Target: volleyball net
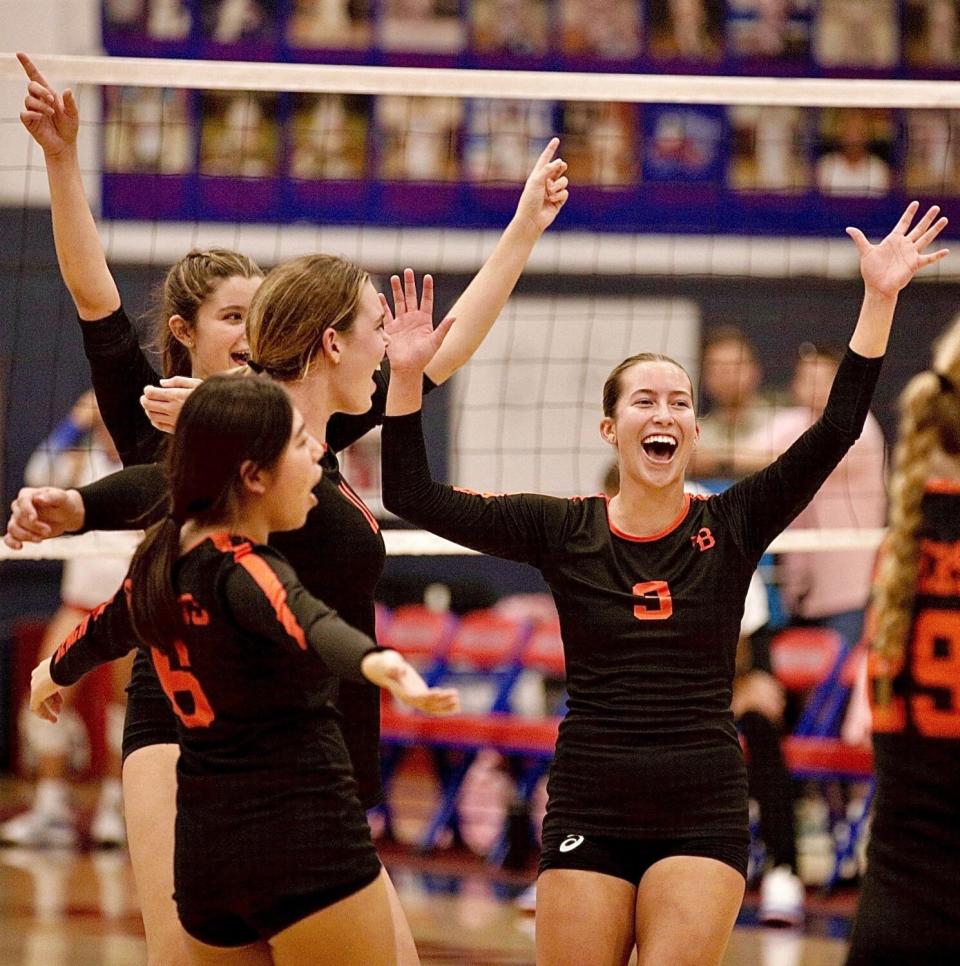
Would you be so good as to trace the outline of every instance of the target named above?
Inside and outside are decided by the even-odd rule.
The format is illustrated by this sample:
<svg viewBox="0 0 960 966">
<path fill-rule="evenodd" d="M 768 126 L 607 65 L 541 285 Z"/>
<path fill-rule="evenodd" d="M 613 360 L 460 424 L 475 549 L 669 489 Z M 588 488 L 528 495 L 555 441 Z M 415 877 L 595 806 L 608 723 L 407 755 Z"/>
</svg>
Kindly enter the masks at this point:
<svg viewBox="0 0 960 966">
<path fill-rule="evenodd" d="M 513 299 L 473 360 L 429 403 L 431 448 L 438 476 L 478 490 L 584 494 L 599 491 L 614 455 L 598 434 L 601 386 L 613 365 L 636 351 L 666 352 L 684 364 L 697 384 L 702 409 L 717 403 L 703 365 L 703 341 L 721 327 L 737 326 L 753 346 L 750 359 L 726 359 L 726 367 L 755 362 L 766 411 L 773 421 L 814 405 L 799 369 L 822 349 L 847 343 L 861 297 L 857 256 L 843 229 L 853 223 L 875 240 L 888 232 L 910 198 L 941 204 L 948 216 L 960 191 L 960 84 L 946 81 L 648 75 L 38 56 L 36 63 L 57 88 L 74 87 L 81 110 L 80 148 L 86 183 L 108 257 L 130 316 L 139 315 L 163 270 L 192 247 L 224 246 L 252 256 L 265 268 L 313 250 L 341 254 L 370 270 L 379 284 L 406 266 L 435 275 L 441 312 L 453 304 L 511 217 L 526 174 L 548 139 L 556 133 L 569 168 L 571 199 L 535 249 Z M 0 289 L 5 306 L 2 394 L 5 503 L 14 496 L 31 453 L 51 433 L 88 383 L 75 314 L 57 276 L 42 155 L 17 118 L 27 82 L 12 55 L 0 55 L 0 212 L 5 222 Z M 904 296 L 874 411 L 889 443 L 895 430 L 895 398 L 908 377 L 928 364 L 930 343 L 960 305 L 960 252 L 918 277 Z M 836 498 L 850 509 L 843 526 L 807 521 L 773 549 L 875 548 L 880 539 L 879 523 L 856 507 L 883 498 L 883 470 L 869 477 L 850 473 L 838 482 Z M 345 473 L 372 506 L 379 510 L 379 448 L 375 435 L 345 455 Z M 390 553 L 455 553 L 427 535 L 387 534 Z M 95 553 L 99 538 L 57 541 L 22 554 Z M 761 441 L 773 459 L 781 435 Z M 728 465 L 704 475 L 730 477 Z"/>
</svg>

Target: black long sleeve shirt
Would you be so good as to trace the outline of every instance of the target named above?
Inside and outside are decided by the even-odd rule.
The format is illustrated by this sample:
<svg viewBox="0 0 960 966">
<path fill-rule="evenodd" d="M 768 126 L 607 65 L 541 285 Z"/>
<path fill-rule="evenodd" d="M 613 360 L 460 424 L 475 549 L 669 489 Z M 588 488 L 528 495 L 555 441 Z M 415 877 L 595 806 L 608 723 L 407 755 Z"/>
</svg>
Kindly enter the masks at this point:
<svg viewBox="0 0 960 966">
<path fill-rule="evenodd" d="M 556 600 L 566 657 L 568 705 L 549 782 L 550 808 L 562 814 L 571 832 L 637 837 L 668 835 L 706 827 L 742 830 L 746 821 L 746 785 L 742 756 L 730 709 L 734 658 L 749 579 L 768 544 L 803 509 L 861 432 L 881 363 L 847 351 L 822 418 L 774 463 L 715 497 L 686 497 L 681 514 L 662 533 L 642 538 L 620 532 L 611 522 L 603 496 L 567 499 L 527 494 L 484 496 L 437 483 L 430 477 L 419 414 L 386 418 L 382 435 L 384 505 L 413 523 L 475 550 L 531 564 L 541 571 Z"/>
</svg>

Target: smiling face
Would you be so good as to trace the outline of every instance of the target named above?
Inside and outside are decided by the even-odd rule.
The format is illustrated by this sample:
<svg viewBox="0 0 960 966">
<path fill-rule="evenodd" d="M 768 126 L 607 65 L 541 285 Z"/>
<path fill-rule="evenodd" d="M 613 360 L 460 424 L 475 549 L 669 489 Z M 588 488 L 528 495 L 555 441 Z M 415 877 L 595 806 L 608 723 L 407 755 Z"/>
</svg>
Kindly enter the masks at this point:
<svg viewBox="0 0 960 966">
<path fill-rule="evenodd" d="M 383 361 L 389 340 L 384 330 L 384 312 L 380 304 L 378 294 L 368 279 L 362 284 L 357 312 L 353 323 L 347 331 L 333 334 L 338 351 L 337 364 L 331 369 L 331 385 L 334 410 L 345 413 L 362 414 L 370 409 L 372 395 L 376 387 L 372 376 Z"/>
<path fill-rule="evenodd" d="M 248 277 L 232 276 L 219 283 L 197 309 L 196 321 L 193 327 L 178 315 L 170 319 L 170 327 L 176 337 L 187 346 L 190 355 L 192 375 L 198 378 L 205 378 L 245 364 L 250 355 L 245 328 L 246 314 L 255 293 L 263 280 L 261 276 Z"/>
<path fill-rule="evenodd" d="M 674 363 L 663 361 L 640 361 L 619 375 L 619 398 L 611 416 L 601 421 L 601 436 L 618 450 L 622 482 L 630 481 L 658 489 L 682 484 L 684 475 L 697 443 L 699 431 L 696 420 L 691 383 L 686 373 Z"/>
</svg>

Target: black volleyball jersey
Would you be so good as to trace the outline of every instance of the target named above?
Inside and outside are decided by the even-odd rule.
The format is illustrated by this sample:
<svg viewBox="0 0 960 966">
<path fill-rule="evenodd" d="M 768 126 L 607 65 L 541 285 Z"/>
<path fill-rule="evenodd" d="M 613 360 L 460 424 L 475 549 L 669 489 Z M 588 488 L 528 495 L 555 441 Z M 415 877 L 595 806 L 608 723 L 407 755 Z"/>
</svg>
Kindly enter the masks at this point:
<svg viewBox="0 0 960 966">
<path fill-rule="evenodd" d="M 916 893 L 923 908 L 950 925 L 949 940 L 960 948 L 960 909 L 955 891 L 960 869 L 960 483 L 934 480 L 929 482 L 922 503 L 923 520 L 919 532 L 920 558 L 917 590 L 910 633 L 900 660 L 892 668 L 893 700 L 882 706 L 873 701 L 874 745 L 877 790 L 870 848 L 870 875 L 875 871 L 905 894 Z M 870 664 L 874 692 L 880 659 L 871 653 Z"/>
<path fill-rule="evenodd" d="M 386 418 L 382 437 L 384 504 L 411 522 L 475 550 L 532 564 L 541 571 L 552 592 L 559 613 L 566 660 L 568 712 L 562 725 L 549 785 L 549 809 L 562 815 L 570 831 L 630 837 L 669 834 L 703 826 L 743 829 L 746 819 L 746 785 L 742 756 L 730 709 L 734 659 L 746 590 L 755 567 L 770 541 L 795 517 L 842 458 L 862 429 L 881 363 L 847 351 L 822 418 L 773 464 L 714 497 L 685 497 L 682 512 L 663 532 L 643 539 L 620 532 L 610 523 L 605 497 L 561 499 L 538 495 L 481 495 L 438 484 L 431 480 L 418 414 Z"/>
<path fill-rule="evenodd" d="M 271 534 L 270 543 L 283 553 L 308 591 L 332 607 L 349 624 L 372 638 L 375 634 L 374 591 L 386 561 L 384 543 L 376 518 L 340 474 L 337 457 L 328 449 L 321 461 L 323 476 L 313 491 L 317 501 L 300 530 Z M 147 525 L 151 520 L 136 522 L 145 508 L 165 505 L 166 485 L 161 468 L 153 463 L 122 471 L 81 489 L 86 509 L 86 521 L 89 529 L 112 529 Z M 343 681 L 337 703 L 343 719 L 341 726 L 365 807 L 371 807 L 381 800 L 379 765 L 379 690 L 367 681 Z"/>
<path fill-rule="evenodd" d="M 344 479 L 335 455 L 383 421 L 390 369 L 386 362 L 374 374 L 375 387 L 369 411 L 361 415 L 334 413 L 327 425 L 328 450 L 321 462 L 325 475 L 313 492 L 318 501 L 301 530 L 272 535 L 270 541 L 284 552 L 309 591 L 332 606 L 348 623 L 372 637 L 375 632 L 374 590 L 384 568 L 385 550 L 376 519 Z M 85 507 L 85 530 L 140 528 L 148 525 L 162 515 L 167 490 L 161 469 L 152 463 L 167 437 L 150 424 L 138 402 L 144 384 L 159 384 L 159 376 L 147 361 L 123 308 L 104 319 L 80 324 L 103 418 L 125 466 L 144 464 L 102 480 L 102 486 L 80 488 Z M 379 692 L 370 682 L 344 681 L 337 703 L 343 717 L 342 727 L 364 805 L 371 808 L 382 800 L 379 769 Z M 432 391 L 436 385 L 424 375 L 424 393 Z M 150 676 L 138 675 L 135 679 L 140 687 Z"/>
<path fill-rule="evenodd" d="M 325 764 L 338 738 L 334 703 L 338 676 L 361 680 L 360 660 L 376 647 L 373 641 L 341 620 L 328 606 L 308 593 L 286 560 L 275 549 L 221 532 L 207 538 L 175 564 L 174 579 L 182 610 L 183 627 L 172 657 L 155 646 L 148 649 L 157 674 L 179 722 L 182 774 L 199 775 L 255 771 L 290 764 Z M 111 601 L 99 606 L 56 651 L 51 662 L 51 677 L 59 684 L 67 686 L 98 665 L 124 655 L 135 640 L 126 596 L 137 591 L 127 582 Z"/>
<path fill-rule="evenodd" d="M 105 318 L 91 321 L 79 319 L 85 353 L 90 365 L 92 383 L 103 420 L 124 466 L 153 462 L 157 458 L 168 435 L 153 427 L 139 403 L 145 385 L 159 385 L 159 376 L 142 351 L 136 334 L 122 306 Z"/>
</svg>

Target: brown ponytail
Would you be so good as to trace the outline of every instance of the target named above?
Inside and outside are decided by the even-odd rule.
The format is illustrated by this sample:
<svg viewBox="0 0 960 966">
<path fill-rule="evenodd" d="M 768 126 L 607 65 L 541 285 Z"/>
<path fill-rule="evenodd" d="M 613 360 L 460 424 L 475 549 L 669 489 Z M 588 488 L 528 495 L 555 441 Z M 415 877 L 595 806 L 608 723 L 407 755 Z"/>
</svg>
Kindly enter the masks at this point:
<svg viewBox="0 0 960 966">
<path fill-rule="evenodd" d="M 268 470 L 284 453 L 292 433 L 293 409 L 284 389 L 268 380 L 235 376 L 214 376 L 204 381 L 185 401 L 166 452 L 165 468 L 170 494 L 167 516 L 147 532 L 131 563 L 129 578 L 133 589 L 129 603 L 133 626 L 141 641 L 170 652 L 183 627 L 174 579 L 174 567 L 180 555 L 180 529 L 188 520 L 201 527 L 224 524 L 228 528 L 238 513 L 242 491 L 241 468 L 247 462 Z"/>
</svg>

